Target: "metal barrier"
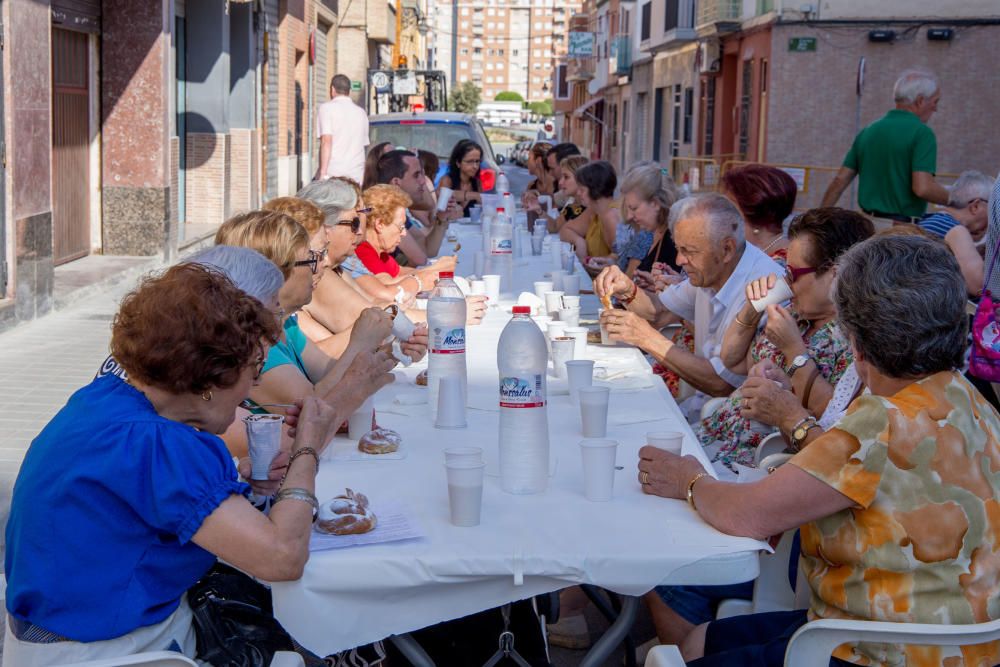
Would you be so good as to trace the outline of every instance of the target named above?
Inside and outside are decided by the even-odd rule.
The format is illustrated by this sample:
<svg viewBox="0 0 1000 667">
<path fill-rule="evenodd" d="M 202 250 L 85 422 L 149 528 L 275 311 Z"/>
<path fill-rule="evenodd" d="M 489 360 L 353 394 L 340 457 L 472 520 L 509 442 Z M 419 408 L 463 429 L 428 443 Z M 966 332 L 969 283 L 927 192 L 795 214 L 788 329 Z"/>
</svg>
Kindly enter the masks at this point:
<svg viewBox="0 0 1000 667">
<path fill-rule="evenodd" d="M 769 163 L 734 159 L 725 161 L 719 170 L 718 182 L 721 183 L 722 176 L 731 169 L 751 164 L 758 164 L 778 168 L 789 174 L 796 182 L 799 190 L 794 211 L 803 211 L 820 206 L 823 195 L 841 167 L 785 163 Z M 857 181 L 855 180 L 841 198 L 838 205 L 860 211 L 854 197 Z M 957 178 L 959 174 L 945 173 L 937 173 L 936 180 L 943 185 L 948 185 Z"/>
<path fill-rule="evenodd" d="M 674 157 L 670 159 L 670 165 L 671 175 L 675 182 L 679 186 L 686 182 L 691 188 L 692 192 L 710 192 L 718 190 L 723 166 L 729 160 L 742 158 L 742 154 L 720 154 L 719 155 L 692 157 Z"/>
</svg>

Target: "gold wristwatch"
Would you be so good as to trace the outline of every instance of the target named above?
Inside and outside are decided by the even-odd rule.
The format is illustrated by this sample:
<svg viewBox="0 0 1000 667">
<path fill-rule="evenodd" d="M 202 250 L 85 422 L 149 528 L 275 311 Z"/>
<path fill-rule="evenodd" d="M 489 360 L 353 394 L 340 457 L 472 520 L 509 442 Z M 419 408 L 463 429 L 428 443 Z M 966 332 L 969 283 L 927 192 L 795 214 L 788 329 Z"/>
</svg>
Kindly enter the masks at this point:
<svg viewBox="0 0 1000 667">
<path fill-rule="evenodd" d="M 809 431 L 814 428 L 819 428 L 818 420 L 811 416 L 807 416 L 798 422 L 792 430 L 791 435 L 791 445 L 796 451 L 800 450 L 803 443 L 807 436 Z"/>
</svg>

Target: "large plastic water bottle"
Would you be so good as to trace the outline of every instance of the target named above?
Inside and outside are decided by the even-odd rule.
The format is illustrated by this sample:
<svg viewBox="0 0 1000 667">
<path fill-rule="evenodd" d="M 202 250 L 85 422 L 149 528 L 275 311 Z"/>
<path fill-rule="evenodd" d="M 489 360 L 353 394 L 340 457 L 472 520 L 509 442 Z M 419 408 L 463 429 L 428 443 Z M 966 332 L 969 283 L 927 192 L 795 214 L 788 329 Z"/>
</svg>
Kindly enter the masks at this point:
<svg viewBox="0 0 1000 667">
<path fill-rule="evenodd" d="M 497 208 L 497 214 L 490 227 L 490 240 L 488 257 L 489 273 L 501 275 L 501 292 L 511 292 L 513 288 L 511 283 L 512 277 L 513 253 L 513 233 L 511 221 L 503 207 Z"/>
<path fill-rule="evenodd" d="M 466 312 L 466 302 L 463 294 L 453 279 L 453 272 L 440 272 L 438 281 L 430 296 L 427 308 L 427 318 L 429 331 L 428 382 L 430 407 L 433 417 L 437 416 L 439 386 L 441 378 L 447 376 L 456 376 L 461 378 L 463 403 L 467 396 L 467 376 L 465 352 Z"/>
<path fill-rule="evenodd" d="M 548 357 L 544 334 L 530 317 L 530 306 L 514 306 L 514 315 L 504 329 L 499 340 L 497 355 L 499 374 L 499 464 L 502 489 L 510 493 L 519 494 L 541 493 L 546 489 L 549 475 L 549 444 L 546 399 L 546 377 Z"/>
<path fill-rule="evenodd" d="M 507 193 L 510 189 L 509 178 L 505 174 L 503 170 L 499 171 L 499 172 L 495 186 L 495 191 L 499 193 Z"/>
</svg>

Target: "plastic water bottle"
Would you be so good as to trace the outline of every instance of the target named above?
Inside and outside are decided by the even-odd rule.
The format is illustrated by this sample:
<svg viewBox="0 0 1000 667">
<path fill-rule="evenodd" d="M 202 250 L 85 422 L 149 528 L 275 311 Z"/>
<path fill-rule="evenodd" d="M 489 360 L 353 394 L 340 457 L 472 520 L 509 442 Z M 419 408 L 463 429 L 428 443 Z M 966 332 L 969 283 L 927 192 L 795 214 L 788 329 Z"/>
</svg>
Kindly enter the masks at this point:
<svg viewBox="0 0 1000 667">
<path fill-rule="evenodd" d="M 531 494 L 546 491 L 549 473 L 549 444 L 546 399 L 546 378 L 548 358 L 545 336 L 530 316 L 531 309 L 527 306 L 514 306 L 513 316 L 504 329 L 498 343 L 497 359 L 499 372 L 499 464 L 502 490 L 515 494 Z"/>
<path fill-rule="evenodd" d="M 496 182 L 495 191 L 501 193 L 506 193 L 510 190 L 510 186 L 509 181 L 503 170 L 500 170 Z"/>
<path fill-rule="evenodd" d="M 427 316 L 429 336 L 428 378 L 429 402 L 432 414 L 436 418 L 437 414 L 440 379 L 448 374 L 461 377 L 463 401 L 467 400 L 467 376 L 465 350 L 466 314 L 466 302 L 462 292 L 453 279 L 453 272 L 440 272 L 438 281 L 428 301 Z"/>
<path fill-rule="evenodd" d="M 497 214 L 490 227 L 490 240 L 488 256 L 489 273 L 501 275 L 501 292 L 511 292 L 513 287 L 511 283 L 512 277 L 513 253 L 513 233 L 511 221 L 503 207 L 498 207 Z"/>
<path fill-rule="evenodd" d="M 516 213 L 516 202 L 511 192 L 507 191 L 503 191 L 502 200 L 503 206 L 509 218 L 513 221 Z"/>
</svg>

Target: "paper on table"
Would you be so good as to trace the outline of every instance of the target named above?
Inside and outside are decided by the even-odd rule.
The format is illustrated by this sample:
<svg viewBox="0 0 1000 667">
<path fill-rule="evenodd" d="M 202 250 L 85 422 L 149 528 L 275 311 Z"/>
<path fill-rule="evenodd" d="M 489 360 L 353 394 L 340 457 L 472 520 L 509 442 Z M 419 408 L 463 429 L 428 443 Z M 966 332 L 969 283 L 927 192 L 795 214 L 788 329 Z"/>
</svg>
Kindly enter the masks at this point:
<svg viewBox="0 0 1000 667">
<path fill-rule="evenodd" d="M 309 551 L 318 551 L 407 540 L 418 539 L 426 536 L 400 507 L 390 504 L 386 504 L 372 510 L 377 518 L 377 524 L 374 530 L 367 533 L 355 535 L 330 535 L 314 530 L 311 535 Z"/>
<path fill-rule="evenodd" d="M 323 460 L 344 461 L 371 461 L 398 460 L 406 458 L 408 448 L 405 442 L 401 442 L 397 451 L 384 454 L 369 454 L 362 452 L 358 449 L 357 441 L 351 440 L 337 436 L 323 454 Z"/>
</svg>

